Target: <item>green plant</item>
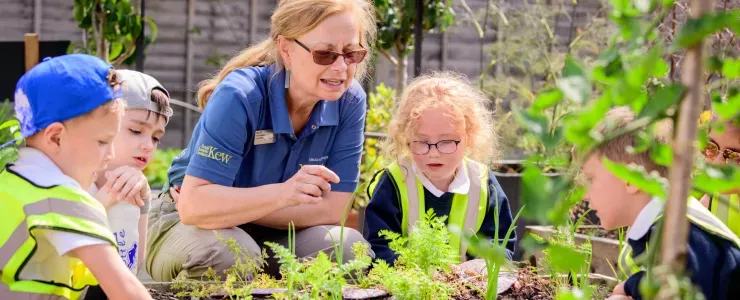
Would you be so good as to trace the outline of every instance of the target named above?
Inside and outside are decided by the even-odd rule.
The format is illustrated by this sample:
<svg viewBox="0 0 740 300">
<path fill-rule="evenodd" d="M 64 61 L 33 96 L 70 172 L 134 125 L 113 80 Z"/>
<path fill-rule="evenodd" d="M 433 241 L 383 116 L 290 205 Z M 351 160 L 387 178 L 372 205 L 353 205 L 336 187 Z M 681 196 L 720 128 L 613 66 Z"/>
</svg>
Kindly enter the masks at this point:
<svg viewBox="0 0 740 300">
<path fill-rule="evenodd" d="M 74 0 L 74 18 L 78 23 L 78 27 L 83 30 L 83 36 L 82 45 L 71 44 L 69 52 L 86 53 L 95 55 L 116 66 L 125 62 L 130 63 L 127 59 L 132 56 L 136 50 L 136 41 L 140 38 L 145 38 L 144 45 L 148 45 L 156 40 L 158 30 L 155 22 L 151 17 L 141 18 L 140 11 L 141 0 L 137 6 L 132 5 L 129 0 Z M 145 37 L 141 37 L 144 21 L 149 25 L 150 35 Z"/>
<path fill-rule="evenodd" d="M 413 49 L 414 38 L 423 38 L 414 36 L 414 29 L 416 17 L 416 1 L 403 0 L 375 0 L 374 4 L 376 12 L 378 33 L 375 48 L 395 66 L 396 82 L 395 89 L 401 94 L 406 86 L 408 64 L 407 58 Z M 435 30 L 444 31 L 454 22 L 455 16 L 451 0 L 424 0 L 423 23 L 422 33 L 427 33 Z M 392 55 L 391 50 L 396 50 L 397 58 Z"/>
<path fill-rule="evenodd" d="M 459 263 L 459 252 L 449 244 L 450 234 L 445 224 L 446 216 L 436 217 L 431 208 L 422 219 L 418 220 L 408 236 L 404 237 L 397 233 L 388 231 L 381 231 L 380 234 L 390 241 L 389 246 L 392 251 L 398 255 L 393 268 L 384 261 L 377 261 L 374 265 L 368 276 L 369 281 L 379 285 L 399 299 L 448 299 L 452 292 L 452 288 L 446 284 L 434 280 L 434 275 L 438 272 L 448 272 L 451 264 Z"/>
<path fill-rule="evenodd" d="M 436 270 L 448 270 L 450 264 L 455 264 L 459 262 L 459 252 L 449 244 L 450 236 L 448 229 L 445 223 L 447 216 L 436 217 L 433 210 L 429 209 L 425 215 L 424 218 L 420 219 L 413 231 L 407 236 L 402 236 L 398 233 L 384 230 L 378 234 L 390 241 L 389 246 L 398 256 L 395 266 L 414 267 L 419 268 L 431 276 Z"/>
<path fill-rule="evenodd" d="M 0 170 L 5 168 L 6 165 L 15 161 L 18 157 L 18 151 L 16 147 L 22 143 L 20 139 L 20 125 L 18 120 L 14 116 L 13 107 L 7 99 L 0 105 L 0 145 L 7 143 L 14 139 L 18 139 L 16 143 L 10 145 L 0 150 Z"/>
<path fill-rule="evenodd" d="M 214 231 L 214 233 L 221 244 L 227 247 L 234 255 L 235 264 L 228 268 L 225 272 L 225 278 L 223 281 L 218 274 L 210 267 L 200 280 L 196 280 L 188 279 L 182 276 L 178 276 L 173 285 L 173 289 L 181 291 L 176 295 L 180 297 L 207 298 L 214 294 L 225 293 L 231 299 L 251 299 L 251 292 L 253 288 L 271 288 L 278 287 L 277 281 L 273 278 L 262 273 L 267 255 L 265 251 L 259 256 L 255 258 L 254 253 L 249 253 L 247 249 L 233 238 L 225 239 L 218 232 Z"/>
<path fill-rule="evenodd" d="M 369 280 L 378 284 L 383 288 L 390 292 L 396 299 L 405 300 L 414 300 L 419 299 L 423 300 L 442 299 L 449 299 L 452 293 L 452 288 L 442 282 L 436 281 L 425 271 L 417 267 L 391 267 L 384 261 L 377 261 L 374 265 L 369 275 Z"/>
<path fill-rule="evenodd" d="M 342 299 L 342 287 L 347 284 L 345 277 L 351 277 L 355 274 L 361 273 L 371 264 L 371 258 L 367 255 L 368 245 L 361 243 L 353 244 L 353 252 L 355 259 L 344 264 L 333 263 L 325 252 L 320 252 L 315 259 L 302 261 L 295 256 L 295 228 L 291 222 L 289 229 L 288 249 L 274 242 L 266 242 L 265 244 L 272 249 L 280 264 L 280 270 L 287 285 L 287 291 L 280 295 L 274 295 L 278 298 L 293 299 Z M 310 293 L 301 293 L 306 289 Z"/>
<path fill-rule="evenodd" d="M 568 55 L 584 60 L 587 65 L 593 65 L 595 59 L 602 49 L 606 47 L 607 40 L 602 38 L 614 30 L 614 26 L 607 23 L 602 9 L 589 17 L 586 24 L 576 28 L 576 17 L 573 13 L 581 1 L 566 2 L 551 5 L 551 1 L 527 0 L 522 5 L 509 8 L 504 12 L 499 8 L 490 14 L 504 21 L 497 28 L 497 40 L 486 49 L 492 60 L 488 68 L 480 76 L 482 88 L 493 96 L 499 131 L 502 137 L 505 156 L 511 158 L 547 153 L 550 158 L 567 158 L 570 148 L 566 142 L 546 146 L 538 137 L 527 133 L 520 124 L 515 114 L 512 119 L 512 112 L 544 104 L 553 97 L 551 88 L 556 86 L 555 80 L 559 77 Z M 546 122 L 553 128 L 565 116 L 580 106 L 572 103 L 567 105 L 556 105 L 544 110 Z M 569 23 L 570 32 L 566 38 L 558 36 L 553 28 L 560 28 Z M 490 69 L 496 67 L 494 74 L 489 76 Z M 562 163 L 555 168 L 564 169 Z M 602 7 L 608 7 L 603 0 Z"/>
<path fill-rule="evenodd" d="M 158 149 L 155 153 L 151 161 L 143 171 L 150 185 L 154 187 L 159 187 L 163 186 L 167 179 L 167 173 L 173 159 L 179 155 L 182 151 L 181 149 L 171 148 L 169 149 Z"/>
<path fill-rule="evenodd" d="M 380 137 L 366 137 L 363 147 L 363 153 L 362 162 L 360 166 L 360 177 L 358 186 L 355 192 L 353 208 L 357 209 L 367 206 L 370 200 L 366 192 L 369 184 L 375 173 L 386 165 L 389 161 L 382 155 L 381 142 Z M 385 133 L 387 127 L 392 115 L 393 104 L 396 94 L 393 89 L 382 83 L 376 87 L 376 92 L 370 93 L 368 97 L 368 106 L 365 125 L 365 133 Z"/>
</svg>

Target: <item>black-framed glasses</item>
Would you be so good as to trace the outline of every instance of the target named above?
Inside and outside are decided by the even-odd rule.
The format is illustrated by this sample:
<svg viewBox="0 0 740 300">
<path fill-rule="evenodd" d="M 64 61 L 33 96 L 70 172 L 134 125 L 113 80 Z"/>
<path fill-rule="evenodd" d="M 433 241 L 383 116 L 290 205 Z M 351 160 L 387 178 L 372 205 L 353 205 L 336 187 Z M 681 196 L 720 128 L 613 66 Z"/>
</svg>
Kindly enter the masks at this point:
<svg viewBox="0 0 740 300">
<path fill-rule="evenodd" d="M 313 60 L 316 64 L 321 65 L 330 65 L 334 63 L 340 56 L 344 58 L 344 60 L 347 65 L 358 64 L 362 62 L 366 55 L 368 51 L 361 45 L 362 49 L 353 50 L 348 52 L 342 53 L 326 50 L 312 50 L 299 41 L 298 40 L 294 40 L 297 44 L 312 54 Z"/>
<path fill-rule="evenodd" d="M 419 141 L 414 141 L 409 144 L 410 150 L 413 154 L 419 155 L 423 155 L 427 154 L 430 150 L 433 145 L 440 153 L 445 154 L 450 154 L 455 153 L 460 142 L 459 140 L 442 140 L 435 143 L 431 143 Z"/>
<path fill-rule="evenodd" d="M 729 164 L 729 163 L 740 164 L 740 152 L 735 151 L 730 149 L 725 149 L 724 151 L 720 151 L 720 147 L 716 143 L 709 141 L 706 146 L 704 150 L 704 155 L 708 160 L 714 160 L 718 155 L 722 155 L 725 162 Z"/>
</svg>

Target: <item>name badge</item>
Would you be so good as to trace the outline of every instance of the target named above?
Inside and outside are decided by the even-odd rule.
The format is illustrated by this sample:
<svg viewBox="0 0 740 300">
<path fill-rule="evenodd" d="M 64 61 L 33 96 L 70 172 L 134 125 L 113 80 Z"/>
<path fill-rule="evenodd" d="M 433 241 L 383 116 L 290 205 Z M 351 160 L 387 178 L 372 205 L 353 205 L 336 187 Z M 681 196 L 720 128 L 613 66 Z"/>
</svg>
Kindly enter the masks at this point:
<svg viewBox="0 0 740 300">
<path fill-rule="evenodd" d="M 276 142 L 275 136 L 272 130 L 259 130 L 255 132 L 254 145 L 271 144 Z"/>
</svg>

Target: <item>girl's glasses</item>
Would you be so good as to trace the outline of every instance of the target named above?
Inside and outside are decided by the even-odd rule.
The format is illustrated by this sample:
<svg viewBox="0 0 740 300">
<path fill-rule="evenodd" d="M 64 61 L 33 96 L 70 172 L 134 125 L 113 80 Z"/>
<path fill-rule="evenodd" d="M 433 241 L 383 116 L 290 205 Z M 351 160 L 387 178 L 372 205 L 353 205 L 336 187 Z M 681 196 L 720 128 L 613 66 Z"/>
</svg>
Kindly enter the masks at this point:
<svg viewBox="0 0 740 300">
<path fill-rule="evenodd" d="M 430 150 L 433 145 L 440 153 L 445 154 L 451 154 L 455 152 L 460 141 L 458 140 L 443 140 L 436 143 L 430 143 L 418 141 L 411 142 L 409 146 L 412 153 L 418 155 L 423 155 L 427 154 Z"/>
<path fill-rule="evenodd" d="M 358 64 L 363 60 L 367 53 L 367 50 L 364 48 L 343 53 L 340 53 L 327 50 L 312 50 L 297 40 L 294 40 L 297 44 L 312 54 L 313 60 L 316 64 L 324 66 L 333 64 L 341 55 L 344 59 L 344 60 L 347 65 Z"/>
<path fill-rule="evenodd" d="M 740 152 L 735 151 L 730 149 L 726 149 L 722 152 L 719 147 L 716 143 L 709 141 L 704 151 L 704 156 L 710 160 L 714 160 L 718 155 L 722 155 L 725 162 L 729 164 L 729 163 L 740 164 Z"/>
</svg>

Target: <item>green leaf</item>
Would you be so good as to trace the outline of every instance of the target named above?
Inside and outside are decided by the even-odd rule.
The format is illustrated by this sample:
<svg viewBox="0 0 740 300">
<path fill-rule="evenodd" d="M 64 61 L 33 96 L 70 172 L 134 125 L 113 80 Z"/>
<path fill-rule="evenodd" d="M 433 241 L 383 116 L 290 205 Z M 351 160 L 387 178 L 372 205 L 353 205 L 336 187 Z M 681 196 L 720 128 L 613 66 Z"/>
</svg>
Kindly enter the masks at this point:
<svg viewBox="0 0 740 300">
<path fill-rule="evenodd" d="M 722 72 L 723 74 L 726 78 L 731 80 L 740 77 L 740 59 L 728 59 L 723 62 L 722 68 Z"/>
<path fill-rule="evenodd" d="M 572 273 L 570 272 L 580 273 L 589 262 L 587 253 L 583 253 L 572 247 L 551 243 L 546 250 L 552 266 L 557 272 L 564 273 Z"/>
<path fill-rule="evenodd" d="M 117 58 L 122 52 L 123 48 L 123 44 L 117 41 L 112 41 L 110 45 L 110 51 L 109 58 L 111 61 Z"/>
<path fill-rule="evenodd" d="M 656 163 L 663 166 L 671 166 L 673 161 L 673 156 L 672 147 L 666 144 L 660 143 L 655 143 L 652 148 L 651 154 L 651 159 Z"/>
<path fill-rule="evenodd" d="M 686 90 L 684 86 L 678 83 L 674 83 L 670 85 L 659 89 L 652 98 L 648 101 L 640 112 L 637 118 L 654 118 L 658 117 L 670 107 L 677 104 L 683 97 Z"/>
<path fill-rule="evenodd" d="M 558 87 L 567 98 L 578 104 L 583 104 L 588 99 L 591 89 L 591 87 L 584 71 L 582 67 L 575 62 L 572 57 L 568 57 L 565 64 L 562 77 L 556 83 Z"/>
<path fill-rule="evenodd" d="M 725 166 L 708 165 L 700 173 L 695 176 L 694 183 L 696 188 L 706 193 L 723 193 L 737 188 L 740 184 L 740 167 L 731 165 Z"/>
<path fill-rule="evenodd" d="M 517 119 L 524 127 L 528 132 L 538 137 L 540 141 L 545 147 L 547 151 L 555 148 L 562 138 L 562 132 L 561 128 L 557 128 L 554 132 L 551 132 L 549 126 L 547 117 L 542 114 L 534 113 L 527 111 L 521 111 L 517 113 Z"/>
<path fill-rule="evenodd" d="M 706 14 L 697 19 L 691 19 L 687 20 L 683 27 L 676 36 L 675 45 L 679 48 L 687 48 L 696 44 L 708 36 L 726 27 L 730 27 L 735 33 L 740 33 L 740 11 L 733 11 L 731 12 L 718 12 L 714 14 Z"/>
<path fill-rule="evenodd" d="M 548 213 L 554 205 L 553 196 L 548 192 L 552 190 L 552 183 L 550 179 L 545 176 L 539 168 L 533 167 L 527 167 L 522 175 L 521 192 L 521 198 L 524 205 L 526 205 L 527 209 L 523 211 L 523 217 L 533 220 L 543 221 L 541 222 L 547 221 L 548 217 Z"/>
<path fill-rule="evenodd" d="M 740 92 L 731 97 L 724 103 L 713 103 L 714 110 L 722 121 L 731 119 L 740 115 Z"/>
<path fill-rule="evenodd" d="M 560 102 L 563 98 L 563 93 L 558 89 L 548 89 L 548 90 L 538 93 L 536 98 L 531 108 L 532 112 L 538 113 L 543 111 L 547 109 Z"/>
<path fill-rule="evenodd" d="M 650 11 L 652 6 L 653 6 L 653 1 L 651 0 L 635 0 L 634 3 L 635 6 L 640 13 L 646 13 Z"/>
<path fill-rule="evenodd" d="M 591 298 L 592 291 L 589 289 L 582 290 L 574 287 L 570 290 L 565 288 L 560 288 L 557 293 L 555 300 L 590 300 Z"/>
<path fill-rule="evenodd" d="M 657 196 L 663 199 L 666 199 L 665 181 L 658 177 L 649 175 L 644 167 L 633 164 L 627 165 L 613 162 L 605 157 L 601 159 L 604 166 L 616 176 L 629 184 L 635 186 L 651 195 Z"/>
<path fill-rule="evenodd" d="M 152 17 L 150 16 L 146 16 L 145 19 L 144 19 L 149 27 L 150 35 L 150 43 L 151 43 L 155 42 L 158 35 L 158 27 L 156 23 Z"/>
<path fill-rule="evenodd" d="M 564 134 L 566 140 L 572 143 L 580 149 L 586 149 L 591 147 L 595 142 L 595 140 L 591 133 L 594 128 L 601 120 L 609 109 L 612 103 L 612 101 L 608 94 L 604 94 L 595 101 L 591 103 L 591 106 L 576 112 L 563 118 Z"/>
</svg>

